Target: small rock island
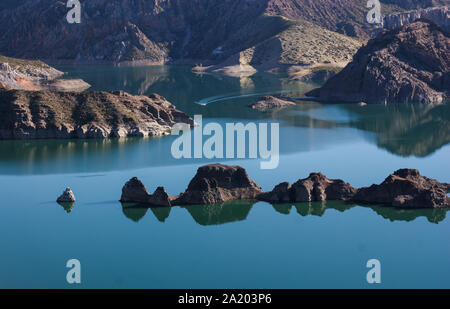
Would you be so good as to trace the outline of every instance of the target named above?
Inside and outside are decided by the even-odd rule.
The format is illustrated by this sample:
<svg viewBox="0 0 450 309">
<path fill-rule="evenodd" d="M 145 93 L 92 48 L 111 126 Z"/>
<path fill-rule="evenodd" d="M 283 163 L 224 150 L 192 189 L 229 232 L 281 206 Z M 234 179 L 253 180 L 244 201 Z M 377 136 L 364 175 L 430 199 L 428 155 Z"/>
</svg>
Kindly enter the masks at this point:
<svg viewBox="0 0 450 309">
<path fill-rule="evenodd" d="M 296 103 L 291 101 L 286 98 L 279 98 L 272 96 L 263 96 L 257 101 L 247 106 L 253 109 L 261 111 L 266 111 L 278 109 L 282 109 L 289 106 L 293 106 L 297 104 Z"/>
</svg>

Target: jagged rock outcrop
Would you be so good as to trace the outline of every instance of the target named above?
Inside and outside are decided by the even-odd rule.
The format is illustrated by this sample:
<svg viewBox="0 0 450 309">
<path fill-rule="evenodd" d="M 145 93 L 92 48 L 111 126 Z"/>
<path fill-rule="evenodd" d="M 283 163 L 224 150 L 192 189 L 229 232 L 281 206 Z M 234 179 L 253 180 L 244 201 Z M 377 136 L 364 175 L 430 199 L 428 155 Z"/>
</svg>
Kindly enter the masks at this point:
<svg viewBox="0 0 450 309">
<path fill-rule="evenodd" d="M 254 199 L 261 193 L 261 188 L 253 181 L 249 178 L 245 169 L 238 166 L 231 166 L 219 164 L 211 164 L 199 168 L 195 176 L 191 181 L 186 191 L 180 195 L 174 203 L 178 205 L 203 204 L 210 204 L 221 203 L 233 200 Z"/>
<path fill-rule="evenodd" d="M 356 193 L 356 189 L 339 179 L 335 180 L 328 179 L 322 173 L 311 173 L 308 178 L 302 179 L 298 181 L 291 186 L 289 183 L 285 182 L 278 185 L 270 192 L 263 193 L 257 198 L 261 200 L 273 203 L 298 202 L 309 202 L 331 200 L 349 200 Z"/>
<path fill-rule="evenodd" d="M 71 189 L 69 187 L 65 189 L 65 190 L 62 194 L 62 195 L 58 197 L 57 202 L 60 203 L 74 203 L 76 200 L 75 196 Z"/>
<path fill-rule="evenodd" d="M 137 203 L 148 204 L 153 206 L 166 207 L 171 207 L 171 197 L 167 193 L 163 187 L 159 187 L 155 190 L 154 194 L 150 194 L 147 190 L 145 186 L 138 178 L 134 177 L 127 182 L 124 186 L 122 190 L 122 195 L 120 201 L 123 203 Z"/>
<path fill-rule="evenodd" d="M 384 182 L 379 185 L 373 185 L 369 187 L 359 189 L 357 193 L 351 200 L 358 202 L 374 204 L 382 204 L 389 205 L 400 208 L 445 208 L 450 207 L 450 197 L 447 196 L 447 192 L 450 191 L 450 184 L 445 183 L 441 183 L 435 180 L 422 176 L 416 169 L 400 169 L 387 177 Z"/>
<path fill-rule="evenodd" d="M 231 166 L 219 164 L 213 164 L 200 167 L 185 192 L 178 196 L 171 196 L 160 186 L 152 196 L 139 179 L 133 178 L 125 184 L 122 190 L 121 203 L 137 203 L 154 207 L 180 206 L 185 205 L 205 205 L 220 204 L 228 201 L 241 200 L 258 200 L 276 204 L 333 201 L 348 201 L 354 203 L 383 204 L 399 208 L 450 208 L 450 197 L 447 197 L 447 193 L 450 189 L 450 184 L 440 182 L 420 175 L 417 170 L 409 169 L 402 169 L 389 176 L 381 185 L 373 185 L 367 188 L 357 189 L 340 179 L 329 179 L 320 173 L 311 173 L 307 178 L 299 180 L 291 186 L 288 182 L 279 183 L 271 192 L 262 192 L 260 187 L 249 178 L 245 169 L 239 166 Z"/>
<path fill-rule="evenodd" d="M 320 101 L 335 102 L 395 103 L 415 102 L 430 103 L 437 103 L 448 100 L 450 96 L 450 36 L 448 32 L 428 21 L 418 21 L 395 30 L 383 32 L 358 51 L 351 62 L 339 73 L 327 81 L 323 87 L 310 91 L 307 95 L 315 97 Z"/>
<path fill-rule="evenodd" d="M 426 19 L 431 21 L 447 31 L 450 31 L 450 11 L 448 6 L 438 6 L 440 7 L 435 7 L 423 9 L 420 9 L 392 14 L 385 16 L 383 20 L 383 24 L 384 28 L 391 30 L 414 22 L 419 19 Z"/>
<path fill-rule="evenodd" d="M 156 136 L 169 135 L 171 127 L 177 123 L 195 124 L 191 118 L 162 97 L 156 94 L 145 96 L 134 96 L 122 91 L 106 92 L 84 92 L 80 93 L 72 92 L 5 90 L 0 89 L 0 139 L 40 139 L 59 138 L 63 139 L 74 138 L 101 138 L 135 136 Z"/>
<path fill-rule="evenodd" d="M 265 111 L 275 109 L 281 109 L 290 106 L 296 105 L 294 102 L 272 96 L 262 96 L 259 101 L 253 103 L 248 106 L 252 109 L 260 110 L 261 111 Z"/>
</svg>

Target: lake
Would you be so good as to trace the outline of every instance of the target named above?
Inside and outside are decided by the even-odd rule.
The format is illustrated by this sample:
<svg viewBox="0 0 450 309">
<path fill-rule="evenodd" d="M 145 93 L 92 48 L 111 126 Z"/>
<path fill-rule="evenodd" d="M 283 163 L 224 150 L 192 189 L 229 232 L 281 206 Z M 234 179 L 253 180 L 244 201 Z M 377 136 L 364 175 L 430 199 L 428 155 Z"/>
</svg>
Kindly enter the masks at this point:
<svg viewBox="0 0 450 309">
<path fill-rule="evenodd" d="M 222 125 L 231 122 L 280 123 L 280 159 L 278 169 L 261 171 L 258 159 L 215 160 L 201 159 L 174 159 L 170 151 L 174 136 L 150 139 L 0 141 L 0 184 L 3 197 L 0 208 L 0 224 L 2 256 L 0 260 L 0 288 L 450 288 L 450 221 L 445 210 L 398 210 L 375 205 L 365 207 L 338 202 L 275 205 L 242 201 L 216 205 L 148 209 L 123 207 L 119 201 L 123 184 L 133 176 L 139 177 L 151 192 L 161 184 L 172 196 L 184 191 L 199 166 L 218 162 L 243 166 L 253 180 L 266 190 L 283 181 L 293 182 L 314 172 L 321 172 L 330 178 L 340 178 L 358 187 L 382 182 L 387 175 L 400 168 L 417 168 L 423 175 L 450 183 L 450 104 L 433 105 L 405 104 L 362 106 L 344 104 L 332 105 L 304 102 L 292 108 L 264 113 L 250 109 L 248 105 L 264 94 L 290 93 L 300 96 L 319 84 L 293 81 L 282 74 L 258 73 L 249 77 L 233 77 L 211 74 L 198 75 L 181 66 L 129 67 L 96 66 L 58 67 L 70 78 L 82 78 L 93 86 L 92 90 L 124 90 L 133 94 L 159 93 L 191 116 L 202 115 L 204 123 L 216 122 Z M 66 261 L 77 258 L 81 263 L 82 281 L 80 285 L 69 285 L 66 280 Z M 366 282 L 367 262 L 370 258 L 381 261 L 382 284 L 371 285 Z M 69 185 L 78 199 L 73 207 L 59 205 L 54 201 Z"/>
</svg>

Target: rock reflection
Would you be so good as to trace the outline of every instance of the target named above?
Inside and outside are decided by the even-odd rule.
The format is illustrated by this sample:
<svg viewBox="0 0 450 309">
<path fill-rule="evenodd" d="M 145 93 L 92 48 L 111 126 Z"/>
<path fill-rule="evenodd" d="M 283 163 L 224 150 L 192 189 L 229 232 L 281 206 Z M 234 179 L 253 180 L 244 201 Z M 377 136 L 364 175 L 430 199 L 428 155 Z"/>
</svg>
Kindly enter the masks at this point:
<svg viewBox="0 0 450 309">
<path fill-rule="evenodd" d="M 122 210 L 124 215 L 128 218 L 135 222 L 138 222 L 144 217 L 148 210 L 148 208 L 137 204 L 131 204 L 123 203 L 122 206 Z"/>
<path fill-rule="evenodd" d="M 347 106 L 346 108 L 353 113 L 359 115 L 358 120 L 351 122 L 350 125 L 359 129 L 376 133 L 376 141 L 377 145 L 395 154 L 402 156 L 411 156 L 424 157 L 429 155 L 450 142 L 450 103 L 434 105 L 430 104 L 395 104 L 363 107 Z"/>
<path fill-rule="evenodd" d="M 264 202 L 242 201 L 234 201 L 221 204 L 185 206 L 179 208 L 187 210 L 197 224 L 204 226 L 219 225 L 234 222 L 245 221 L 256 203 L 266 206 L 271 205 L 276 212 L 285 215 L 290 215 L 294 208 L 297 214 L 303 217 L 315 216 L 319 217 L 323 217 L 328 210 L 335 210 L 343 213 L 356 207 L 362 207 L 371 209 L 378 215 L 392 222 L 397 221 L 411 222 L 419 218 L 426 218 L 429 222 L 438 224 L 446 218 L 446 214 L 449 209 L 425 209 L 411 210 L 380 206 L 361 206 L 340 201 L 329 201 L 305 203 L 285 204 L 269 204 Z M 135 204 L 122 204 L 124 215 L 135 222 L 139 222 L 150 209 L 154 216 L 161 222 L 165 222 L 169 216 L 171 211 L 170 207 L 147 208 L 143 205 Z"/>
<path fill-rule="evenodd" d="M 245 220 L 253 207 L 254 203 L 250 201 L 233 201 L 227 203 L 211 205 L 201 205 L 185 207 L 192 217 L 198 224 L 206 226 L 211 225 L 218 225 L 233 222 L 241 221 Z"/>
<path fill-rule="evenodd" d="M 67 213 L 71 213 L 74 207 L 74 204 L 76 203 L 70 202 L 61 203 L 63 202 L 57 202 Z"/>
</svg>

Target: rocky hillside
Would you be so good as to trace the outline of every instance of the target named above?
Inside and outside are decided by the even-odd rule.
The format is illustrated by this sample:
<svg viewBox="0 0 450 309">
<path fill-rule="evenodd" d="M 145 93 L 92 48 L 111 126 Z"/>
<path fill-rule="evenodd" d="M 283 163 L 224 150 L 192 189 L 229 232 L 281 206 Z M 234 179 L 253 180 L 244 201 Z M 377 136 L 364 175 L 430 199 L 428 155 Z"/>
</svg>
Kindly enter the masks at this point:
<svg viewBox="0 0 450 309">
<path fill-rule="evenodd" d="M 173 125 L 180 122 L 193 125 L 193 120 L 185 114 L 177 109 L 162 97 L 155 94 L 150 96 L 133 96 L 122 91 L 110 92 L 85 92 L 79 93 L 67 92 L 6 90 L 0 88 L 0 139 L 35 139 L 58 138 L 64 139 L 71 138 L 99 138 L 133 136 L 157 136 L 170 134 L 170 130 Z"/>
<path fill-rule="evenodd" d="M 384 103 L 399 102 L 421 102 L 428 103 L 444 101 L 450 99 L 450 36 L 448 32 L 428 21 L 418 21 L 404 27 L 382 33 L 359 50 L 352 61 L 339 73 L 327 81 L 323 87 L 312 91 L 306 95 L 314 96 L 323 101 L 348 102 Z"/>
<path fill-rule="evenodd" d="M 366 2 L 357 0 L 227 0 L 198 0 L 182 1 L 160 0 L 93 0 L 82 2 L 82 24 L 67 24 L 65 17 L 68 11 L 64 1 L 44 0 L 27 0 L 24 4 L 11 10 L 0 10 L 0 53 L 10 56 L 32 59 L 40 59 L 56 61 L 105 62 L 117 62 L 138 61 L 150 63 L 165 63 L 171 61 L 179 61 L 190 62 L 210 60 L 218 64 L 233 55 L 258 45 L 286 30 L 291 25 L 268 17 L 282 17 L 286 20 L 308 22 L 325 29 L 356 37 L 367 37 L 374 28 L 365 21 L 367 11 Z M 403 9 L 402 5 L 410 6 L 409 1 L 389 1 L 393 4 L 382 5 L 385 13 L 398 11 Z M 295 55 L 295 48 L 298 44 L 291 48 Z"/>
</svg>

